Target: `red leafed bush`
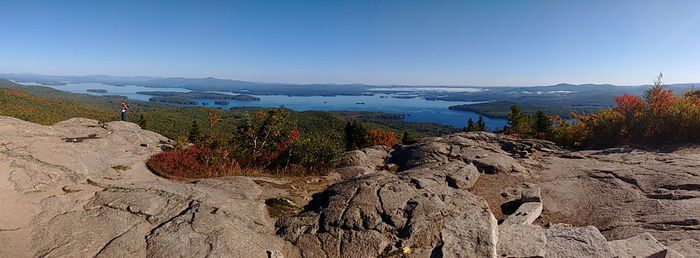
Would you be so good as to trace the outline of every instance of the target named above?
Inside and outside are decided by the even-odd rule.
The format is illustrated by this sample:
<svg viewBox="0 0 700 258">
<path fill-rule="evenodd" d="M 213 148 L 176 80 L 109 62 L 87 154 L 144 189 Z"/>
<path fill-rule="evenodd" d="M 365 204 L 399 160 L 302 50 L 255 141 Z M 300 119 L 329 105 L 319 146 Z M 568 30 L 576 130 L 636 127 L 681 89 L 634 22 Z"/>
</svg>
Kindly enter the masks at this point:
<svg viewBox="0 0 700 258">
<path fill-rule="evenodd" d="M 616 108 L 615 106 L 616 111 L 620 112 L 624 114 L 633 114 L 642 110 L 645 106 L 644 102 L 640 97 L 624 94 L 623 96 L 617 97 L 613 100 L 616 102 Z"/>
<path fill-rule="evenodd" d="M 228 150 L 221 148 L 216 149 L 207 147 L 194 146 L 190 148 L 157 154 L 151 157 L 146 163 L 150 170 L 159 175 L 164 177 L 176 179 L 193 179 L 200 178 L 217 177 L 235 174 L 241 170 L 234 161 L 228 157 Z"/>
<path fill-rule="evenodd" d="M 389 131 L 385 131 L 377 129 L 372 129 L 367 132 L 366 136 L 366 141 L 371 145 L 382 145 L 390 147 L 398 144 L 398 140 L 397 140 L 395 132 Z"/>
<path fill-rule="evenodd" d="M 655 85 L 654 87 L 647 91 L 645 95 L 648 105 L 651 110 L 663 115 L 668 114 L 672 105 L 676 102 L 676 98 L 673 94 L 673 91 L 670 89 L 665 91 L 661 85 Z"/>
</svg>

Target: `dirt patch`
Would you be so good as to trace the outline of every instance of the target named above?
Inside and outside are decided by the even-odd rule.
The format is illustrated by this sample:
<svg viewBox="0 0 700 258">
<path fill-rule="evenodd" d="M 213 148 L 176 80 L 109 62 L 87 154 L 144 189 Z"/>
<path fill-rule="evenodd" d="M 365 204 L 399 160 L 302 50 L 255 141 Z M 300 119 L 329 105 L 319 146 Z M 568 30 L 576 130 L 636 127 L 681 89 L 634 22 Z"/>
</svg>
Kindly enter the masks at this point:
<svg viewBox="0 0 700 258">
<path fill-rule="evenodd" d="M 528 181 L 525 178 L 505 173 L 500 173 L 498 174 L 481 174 L 479 178 L 473 187 L 470 192 L 485 199 L 487 201 L 492 212 L 499 222 L 507 217 L 500 208 L 502 204 L 508 201 L 507 197 L 505 197 L 500 193 L 506 188 L 516 186 Z"/>
<path fill-rule="evenodd" d="M 265 201 L 268 206 L 268 211 L 271 217 L 279 218 L 294 215 L 300 211 L 302 207 L 306 206 L 312 198 L 312 195 L 320 192 L 336 181 L 326 176 L 286 177 L 288 176 L 269 176 L 267 177 L 258 177 L 253 179 L 255 183 L 261 186 L 263 190 L 260 199 Z"/>
<path fill-rule="evenodd" d="M 528 179 L 517 175 L 503 173 L 497 174 L 482 174 L 470 192 L 485 199 L 488 203 L 490 208 L 496 219 L 500 222 L 506 218 L 508 213 L 513 211 L 519 204 L 514 207 L 508 206 L 509 196 L 503 193 L 506 188 L 519 186 L 525 183 L 531 183 L 535 180 Z M 544 207 L 541 217 L 533 223 L 547 228 L 550 224 L 564 223 L 576 225 L 580 224 L 565 216 L 547 209 L 547 203 L 543 203 Z"/>
<path fill-rule="evenodd" d="M 268 207 L 268 211 L 270 216 L 274 218 L 279 217 L 283 217 L 295 215 L 302 209 L 290 200 L 282 197 L 278 197 L 276 198 L 272 198 L 265 200 L 265 203 Z"/>
</svg>

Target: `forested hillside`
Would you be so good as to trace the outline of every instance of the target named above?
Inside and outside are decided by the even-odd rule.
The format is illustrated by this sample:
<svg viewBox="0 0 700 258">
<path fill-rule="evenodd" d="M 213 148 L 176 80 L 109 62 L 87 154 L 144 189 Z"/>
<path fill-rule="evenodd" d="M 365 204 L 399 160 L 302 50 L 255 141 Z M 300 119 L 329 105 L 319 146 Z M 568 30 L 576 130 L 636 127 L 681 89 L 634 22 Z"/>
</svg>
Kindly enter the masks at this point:
<svg viewBox="0 0 700 258">
<path fill-rule="evenodd" d="M 95 119 L 101 121 L 110 121 L 118 119 L 118 114 L 110 110 L 75 101 L 51 99 L 48 98 L 35 96 L 17 89 L 5 88 L 0 88 L 0 115 L 16 117 L 28 121 L 41 124 L 51 124 L 71 118 L 76 117 L 85 117 Z"/>
</svg>

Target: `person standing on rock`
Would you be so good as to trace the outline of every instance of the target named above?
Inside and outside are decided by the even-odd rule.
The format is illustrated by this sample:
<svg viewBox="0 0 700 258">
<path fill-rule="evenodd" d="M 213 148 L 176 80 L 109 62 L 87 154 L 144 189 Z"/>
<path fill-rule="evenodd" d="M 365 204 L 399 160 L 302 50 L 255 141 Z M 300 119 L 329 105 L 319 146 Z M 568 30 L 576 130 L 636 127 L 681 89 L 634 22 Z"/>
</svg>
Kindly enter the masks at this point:
<svg viewBox="0 0 700 258">
<path fill-rule="evenodd" d="M 129 108 L 127 104 L 124 102 L 122 102 L 121 105 L 121 121 L 125 121 L 126 119 L 126 112 Z"/>
</svg>

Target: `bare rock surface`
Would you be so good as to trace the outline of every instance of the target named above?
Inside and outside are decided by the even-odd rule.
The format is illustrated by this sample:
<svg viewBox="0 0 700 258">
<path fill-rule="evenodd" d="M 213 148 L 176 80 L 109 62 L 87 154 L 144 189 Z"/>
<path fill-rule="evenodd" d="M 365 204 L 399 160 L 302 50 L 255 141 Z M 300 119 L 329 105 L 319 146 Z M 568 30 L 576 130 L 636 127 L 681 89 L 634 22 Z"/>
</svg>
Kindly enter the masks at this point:
<svg viewBox="0 0 700 258">
<path fill-rule="evenodd" d="M 0 117 L 0 225 L 0 257 L 171 257 L 175 256 L 198 257 L 271 257 L 280 256 L 293 257 L 298 253 L 295 248 L 274 234 L 274 221 L 268 217 L 264 203 L 257 199 L 262 190 L 249 178 L 239 177 L 205 180 L 189 183 L 172 182 L 153 175 L 145 166 L 145 160 L 151 155 L 161 151 L 160 146 L 167 145 L 168 139 L 152 132 L 141 130 L 136 124 L 121 122 L 99 123 L 93 120 L 77 118 L 58 123 L 52 126 L 43 126 L 7 117 Z"/>
<path fill-rule="evenodd" d="M 461 161 L 446 162 L 437 162 L 420 166 L 397 173 L 377 173 L 332 185 L 313 200 L 300 215 L 278 221 L 279 234 L 297 246 L 305 257 L 375 257 L 394 253 L 407 246 L 419 257 L 437 256 L 452 257 L 459 254 L 472 257 L 495 257 L 498 231 L 496 221 L 484 200 L 467 191 L 479 175 L 476 168 Z"/>
<path fill-rule="evenodd" d="M 700 257 L 700 244 L 688 249 L 689 243 L 700 243 L 700 149 L 690 152 L 671 152 L 663 153 L 632 149 L 609 149 L 601 151 L 587 151 L 577 152 L 586 159 L 570 159 L 553 156 L 547 159 L 543 170 L 536 175 L 532 181 L 537 182 L 541 188 L 545 214 L 554 214 L 561 218 L 561 222 L 576 225 L 594 225 L 610 240 L 626 239 L 644 233 L 649 233 L 665 246 L 678 245 L 681 253 L 687 257 Z"/>
<path fill-rule="evenodd" d="M 563 150 L 545 141 L 525 140 L 482 132 L 478 133 L 460 133 L 442 137 L 426 138 L 414 144 L 397 148 L 390 160 L 397 163 L 402 170 L 430 163 L 458 160 L 476 166 L 481 173 L 479 180 L 490 180 L 492 173 L 505 173 L 521 178 L 517 183 L 528 182 L 537 185 L 540 191 L 502 193 L 501 197 L 486 196 L 492 210 L 509 199 L 531 196 L 533 201 L 540 199 L 543 205 L 542 215 L 550 222 L 571 224 L 577 226 L 593 225 L 609 240 L 627 239 L 648 232 L 662 244 L 671 248 L 688 257 L 700 257 L 700 146 L 686 146 L 679 148 L 670 148 L 663 151 L 628 148 L 615 148 L 603 150 L 571 151 Z M 513 185 L 502 185 L 506 182 L 495 181 L 484 185 L 506 188 Z M 481 195 L 480 190 L 472 193 Z"/>
<path fill-rule="evenodd" d="M 99 123 L 93 120 L 76 118 L 49 126 L 42 126 L 7 117 L 0 118 L 0 257 L 309 257 L 396 257 L 409 250 L 412 257 L 608 257 L 644 250 L 632 247 L 639 244 L 652 246 L 649 253 L 663 249 L 665 257 L 700 257 L 700 148 L 691 147 L 663 152 L 621 148 L 573 152 L 561 149 L 546 141 L 521 139 L 488 133 L 462 133 L 422 139 L 415 144 L 396 148 L 374 147 L 347 153 L 328 188 L 316 187 L 313 192 L 317 192 L 299 214 L 272 220 L 263 201 L 278 194 L 273 191 L 263 191 L 261 185 L 282 185 L 286 179 L 233 177 L 184 182 L 166 180 L 150 173 L 144 164 L 146 159 L 168 145 L 168 139 L 125 122 Z"/>
<path fill-rule="evenodd" d="M 560 257 L 588 257 L 592 258 L 599 257 L 615 257 L 615 254 L 608 244 L 604 236 L 595 227 L 591 226 L 579 228 L 575 228 L 561 224 L 545 230 L 546 242 L 546 257 L 551 257 L 555 258 Z"/>
</svg>

